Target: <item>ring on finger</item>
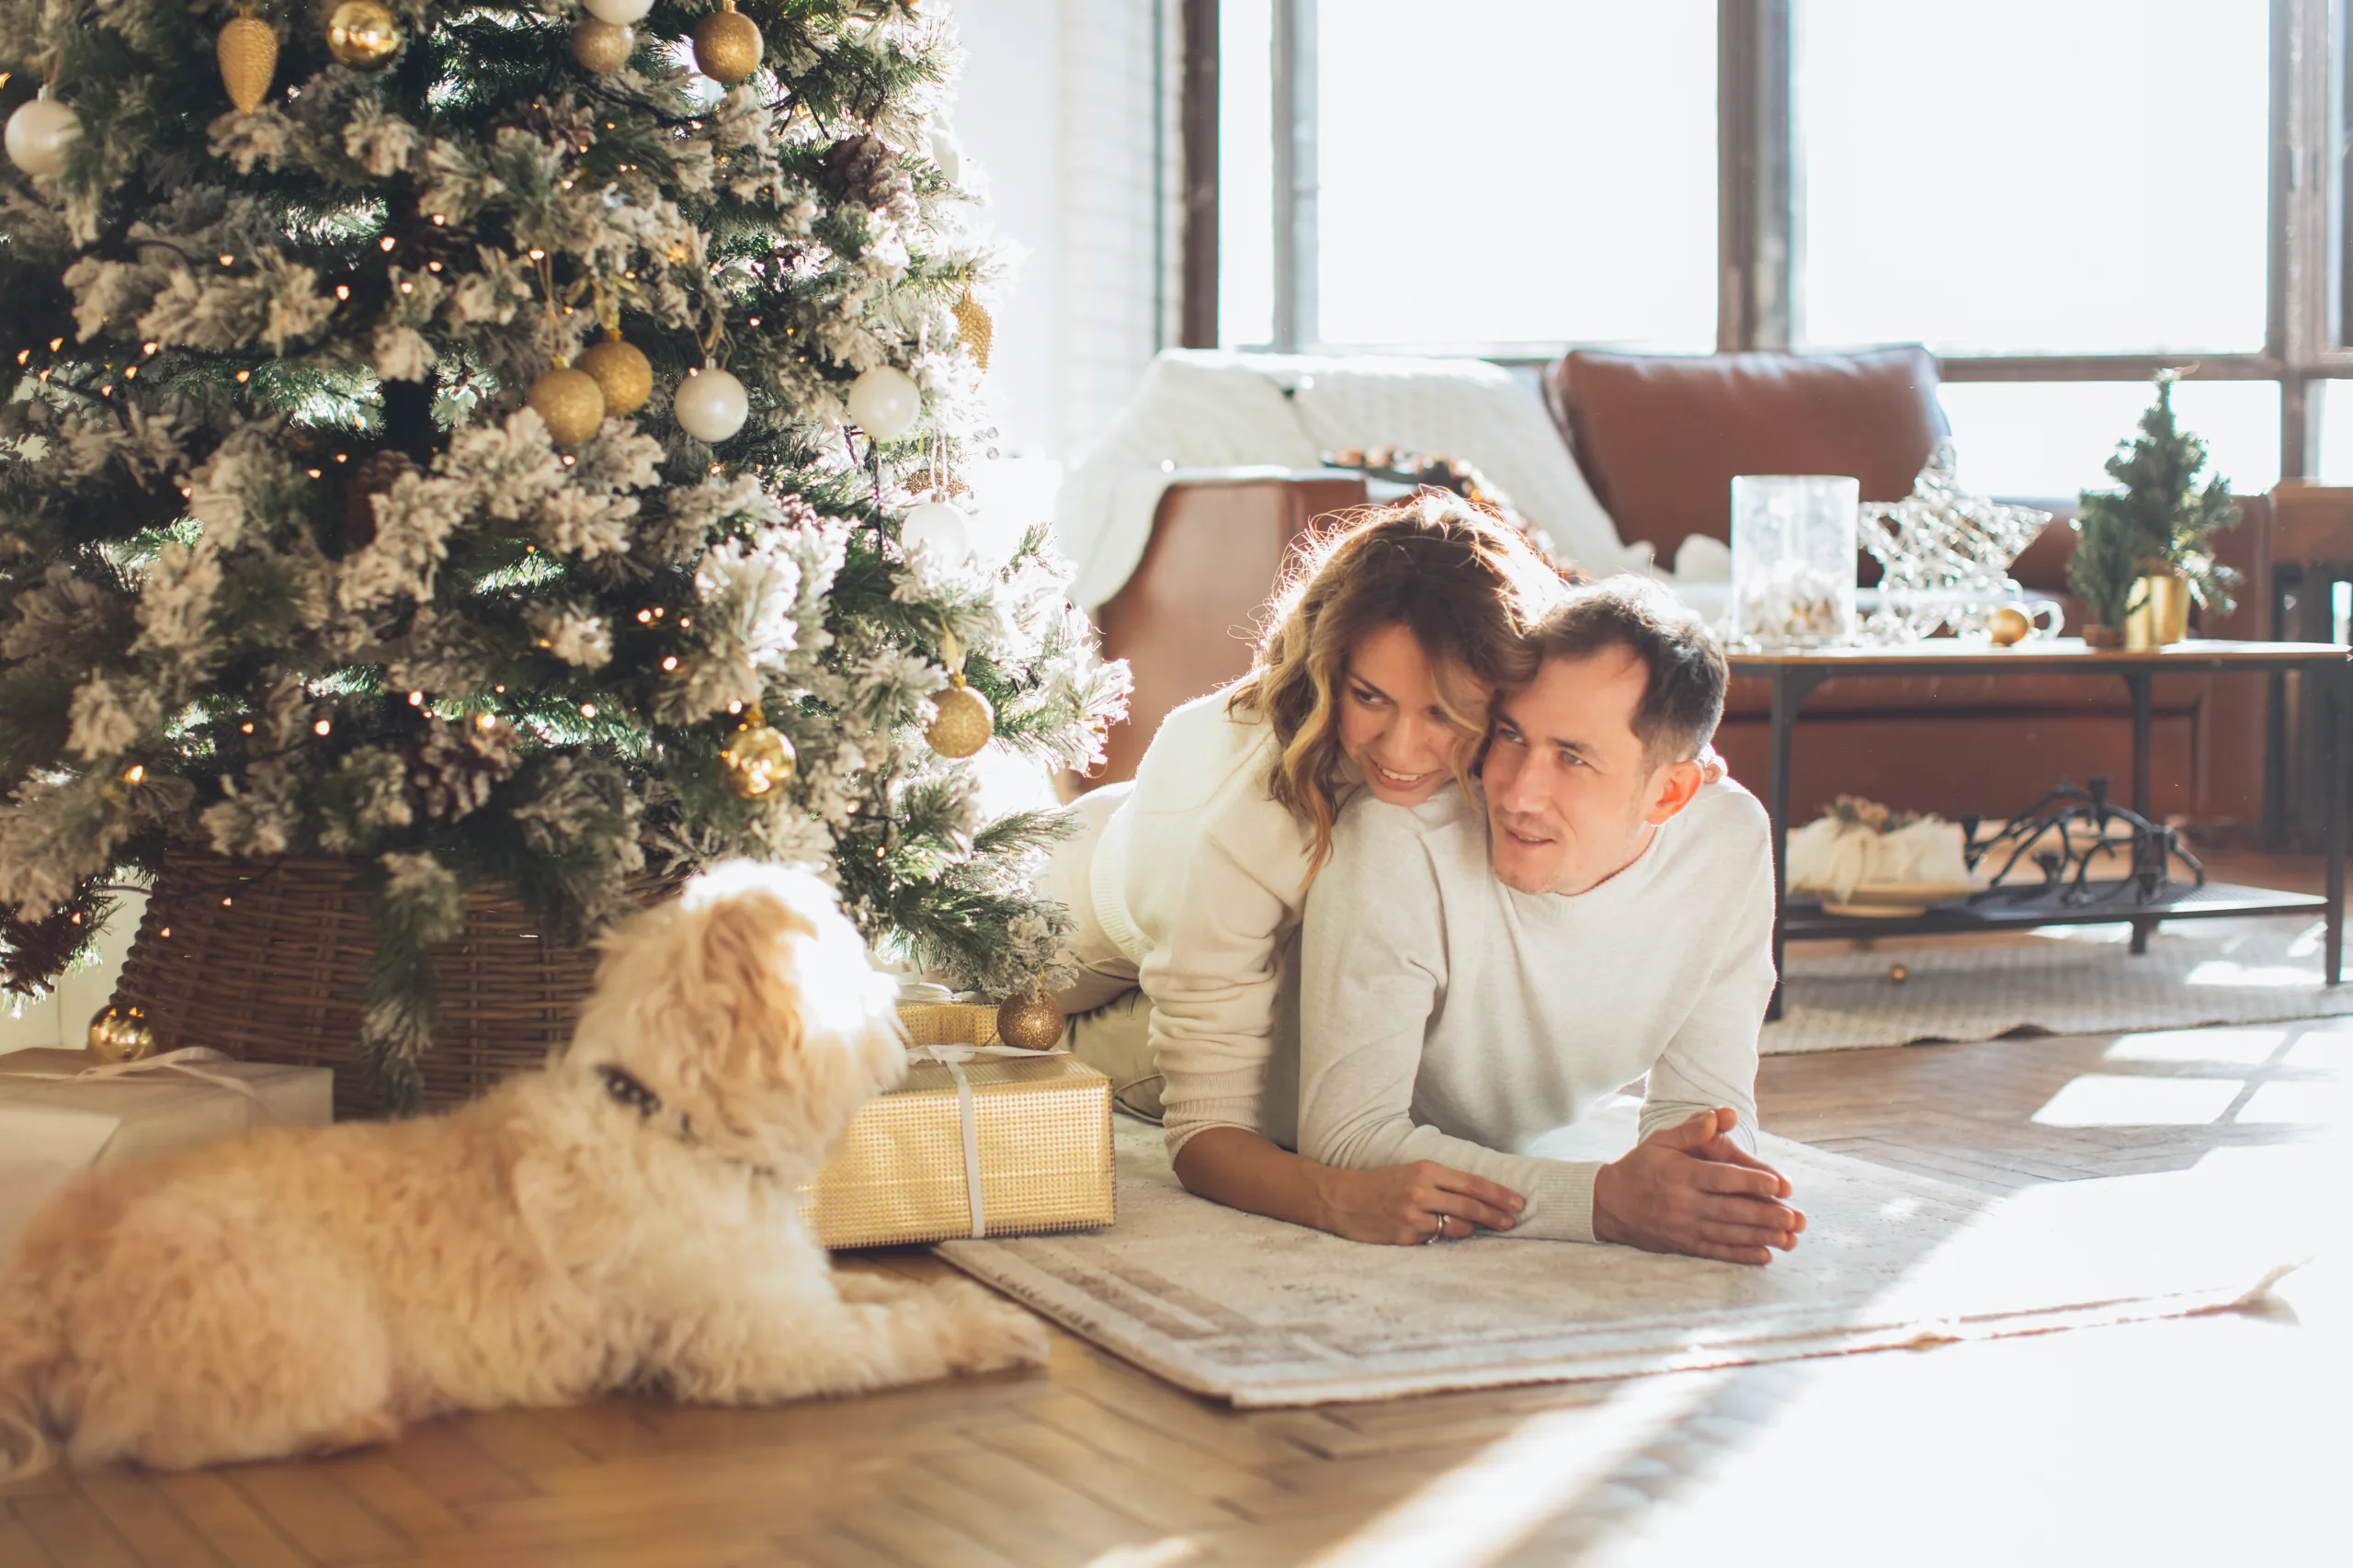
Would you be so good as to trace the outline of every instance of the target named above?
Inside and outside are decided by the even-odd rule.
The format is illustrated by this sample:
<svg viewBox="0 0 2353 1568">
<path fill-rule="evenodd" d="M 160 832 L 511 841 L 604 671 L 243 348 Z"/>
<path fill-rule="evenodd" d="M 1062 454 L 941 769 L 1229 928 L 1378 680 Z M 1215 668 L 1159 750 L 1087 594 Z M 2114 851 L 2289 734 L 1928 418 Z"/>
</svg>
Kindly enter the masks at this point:
<svg viewBox="0 0 2353 1568">
<path fill-rule="evenodd" d="M 1441 1213 L 1435 1216 L 1438 1222 L 1433 1233 L 1424 1244 L 1434 1244 L 1444 1239 L 1449 1216 Z"/>
</svg>

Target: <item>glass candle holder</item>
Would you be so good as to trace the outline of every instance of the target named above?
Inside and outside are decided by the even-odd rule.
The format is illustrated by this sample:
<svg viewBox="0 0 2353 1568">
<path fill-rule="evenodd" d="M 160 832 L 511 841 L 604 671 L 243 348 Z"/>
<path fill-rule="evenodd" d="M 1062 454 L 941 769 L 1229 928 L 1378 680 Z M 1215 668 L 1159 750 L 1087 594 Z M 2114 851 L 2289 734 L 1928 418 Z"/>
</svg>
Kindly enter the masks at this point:
<svg viewBox="0 0 2353 1568">
<path fill-rule="evenodd" d="M 1807 475 L 1743 475 L 1732 480 L 1733 585 L 1730 632 L 1733 645 L 1758 650 L 1806 648 L 1853 642 L 1856 631 L 1856 582 L 1859 483 L 1854 477 Z"/>
</svg>

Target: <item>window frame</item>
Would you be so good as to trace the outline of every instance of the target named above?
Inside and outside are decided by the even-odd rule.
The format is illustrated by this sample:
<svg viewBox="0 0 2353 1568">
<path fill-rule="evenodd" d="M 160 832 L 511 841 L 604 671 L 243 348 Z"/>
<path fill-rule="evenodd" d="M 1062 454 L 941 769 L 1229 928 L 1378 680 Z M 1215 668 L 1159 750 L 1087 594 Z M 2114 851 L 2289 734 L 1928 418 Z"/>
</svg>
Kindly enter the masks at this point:
<svg viewBox="0 0 2353 1568">
<path fill-rule="evenodd" d="M 2266 329 L 2262 349 L 2250 353 L 1939 356 L 1942 378 L 1950 382 L 2145 381 L 2162 369 L 2195 367 L 2200 380 L 2273 381 L 2280 388 L 2279 474 L 2307 478 L 2317 465 L 2324 383 L 2353 375 L 2353 270 L 2343 266 L 2353 219 L 2353 166 L 2344 155 L 2353 131 L 2353 106 L 2343 87 L 2351 9 L 2329 0 L 2270 0 L 2270 138 Z M 1718 352 L 1789 348 L 1792 339 L 1797 188 L 1792 110 L 1795 0 L 1718 0 Z M 1289 352 L 1318 347 L 1315 125 L 1316 0 L 1273 0 L 1274 350 Z M 1184 0 L 1185 65 L 1181 110 L 1186 154 L 1183 340 L 1188 347 L 1217 347 L 1217 0 Z M 1498 345 L 1484 357 L 1505 365 L 1542 366 L 1574 345 Z"/>
</svg>

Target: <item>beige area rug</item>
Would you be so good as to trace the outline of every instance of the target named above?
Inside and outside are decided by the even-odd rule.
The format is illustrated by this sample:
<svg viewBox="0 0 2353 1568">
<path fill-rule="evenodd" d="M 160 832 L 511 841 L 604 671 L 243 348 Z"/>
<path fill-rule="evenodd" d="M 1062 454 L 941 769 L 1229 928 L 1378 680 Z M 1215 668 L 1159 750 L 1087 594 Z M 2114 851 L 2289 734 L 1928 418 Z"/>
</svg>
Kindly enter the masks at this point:
<svg viewBox="0 0 2353 1568">
<path fill-rule="evenodd" d="M 1929 938 L 1890 940 L 1870 951 L 1790 959 L 1784 1017 L 1765 1027 L 1759 1047 L 1767 1054 L 1833 1051 L 1931 1041 L 1983 1040 L 2016 1033 L 2098 1034 L 2353 1015 L 2353 982 L 2330 989 L 2321 983 L 2321 923 L 2277 919 L 2179 923 L 2153 934 L 2146 954 L 2131 955 L 2124 926 L 2058 927 L 2003 947 Z M 1896 963 L 1909 971 L 1903 983 L 1889 977 Z"/>
<path fill-rule="evenodd" d="M 1769 1137 L 1764 1153 L 1791 1179 L 1811 1227 L 1798 1251 L 1761 1269 L 1600 1245 L 1515 1241 L 1495 1235 L 1418 1249 L 1370 1246 L 1226 1209 L 1186 1194 L 1171 1173 L 1156 1130 L 1120 1117 L 1119 1222 L 1107 1232 L 940 1244 L 942 1257 L 1083 1336 L 1182 1388 L 1250 1408 L 1370 1401 L 1442 1391 L 1665 1372 L 2056 1329 L 2212 1310 L 2255 1297 L 2311 1249 L 2293 1233 L 2239 1221 L 2245 1197 L 2205 1189 L 2194 1173 L 2065 1183 L 1999 1199 Z M 1608 1155 L 1631 1140 L 1633 1102 L 1621 1100 L 1547 1153 Z"/>
</svg>

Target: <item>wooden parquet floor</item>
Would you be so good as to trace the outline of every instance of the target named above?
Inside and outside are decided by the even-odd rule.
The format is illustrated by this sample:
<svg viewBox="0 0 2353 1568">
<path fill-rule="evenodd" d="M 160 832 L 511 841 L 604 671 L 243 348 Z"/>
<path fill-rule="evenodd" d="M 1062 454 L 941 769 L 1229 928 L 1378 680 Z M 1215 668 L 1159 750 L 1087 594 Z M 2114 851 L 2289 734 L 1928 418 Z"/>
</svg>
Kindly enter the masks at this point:
<svg viewBox="0 0 2353 1568">
<path fill-rule="evenodd" d="M 1308 1412 L 1237 1414 L 1183 1394 L 1060 1332 L 1051 1369 L 770 1410 L 725 1411 L 631 1402 L 446 1419 L 362 1454 L 180 1475 L 53 1472 L 0 1492 L 0 1568 L 1162 1568 L 1207 1563 L 1433 1568 L 1482 1564 L 2319 1562 L 2353 1561 L 2342 1522 L 2353 1287 L 2339 1250 L 2287 1284 L 2282 1303 L 2254 1312 L 1710 1373 L 1444 1396 Z M 2032 1039 L 1768 1060 L 1760 1084 L 1765 1120 L 1783 1135 L 1989 1191 L 2234 1162 L 2255 1170 L 2267 1201 L 2343 1208 L 2353 1108 L 2353 1020 L 2104 1039 Z M 943 1266 L 910 1251 L 854 1264 L 926 1276 Z M 2183 1245 L 2230 1215 L 2186 1208 Z"/>
</svg>

